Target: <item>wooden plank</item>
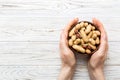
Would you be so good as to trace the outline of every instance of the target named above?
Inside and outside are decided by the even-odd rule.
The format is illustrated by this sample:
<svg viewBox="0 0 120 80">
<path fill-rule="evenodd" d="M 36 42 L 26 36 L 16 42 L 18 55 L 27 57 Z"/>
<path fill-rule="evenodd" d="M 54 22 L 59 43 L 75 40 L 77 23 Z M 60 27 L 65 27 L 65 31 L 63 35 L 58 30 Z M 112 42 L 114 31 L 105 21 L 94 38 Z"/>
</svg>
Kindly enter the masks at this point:
<svg viewBox="0 0 120 80">
<path fill-rule="evenodd" d="M 31 3 L 44 2 L 54 2 L 55 1 L 56 2 L 60 2 L 56 0 L 51 0 L 53 1 L 50 0 L 42 1 L 44 0 L 24 0 L 26 1 L 20 0 L 15 1 L 17 0 L 9 0 L 11 1 L 7 0 L 1 0 L 0 2 L 3 3 Z"/>
<path fill-rule="evenodd" d="M 59 41 L 60 31 L 61 33 L 61 31 L 64 27 L 72 18 L 70 17 L 52 17 L 54 18 L 48 17 L 0 17 L 0 41 Z M 120 18 L 119 17 L 115 17 L 111 19 L 110 19 L 106 17 L 100 17 L 103 18 L 102 21 L 105 26 L 106 31 L 107 30 L 109 41 L 120 41 L 120 36 L 118 35 L 120 30 L 119 25 L 120 27 L 119 20 L 120 22 Z M 88 18 L 83 18 L 80 20 L 91 20 Z"/>
<path fill-rule="evenodd" d="M 71 9 L 71 10 L 74 9 L 74 10 L 78 9 L 82 9 L 82 8 L 86 10 L 86 12 L 88 12 L 92 10 L 88 10 L 90 9 L 88 8 L 97 9 L 92 11 L 92 13 L 93 12 L 97 10 L 98 12 L 100 7 L 100 10 L 101 10 L 101 8 L 105 8 L 104 9 L 102 9 L 103 10 L 106 12 L 106 10 L 105 10 L 107 7 L 107 11 L 111 9 L 119 9 L 119 5 L 120 1 L 118 0 L 115 1 L 111 0 L 107 1 L 109 0 L 104 0 L 98 1 L 100 0 L 94 0 L 90 1 L 88 0 L 84 1 L 78 0 L 69 0 L 71 1 L 67 0 L 66 1 L 62 0 L 59 1 L 55 0 L 51 0 L 53 1 L 49 0 L 44 0 L 46 1 L 40 0 L 33 0 L 35 1 L 31 0 L 27 0 L 23 1 L 19 0 L 16 1 L 12 0 L 8 1 L 10 0 L 5 1 L 7 0 L 1 0 L 0 3 L 0 7 L 2 10 L 6 10 L 7 8 L 7 10 L 14 9 L 19 10 L 23 9 L 24 11 L 24 9 L 29 10 L 30 8 L 31 12 L 35 9 L 35 10 L 39 9 L 37 10 L 49 10 L 53 11 L 54 10 L 60 12 L 62 9 L 64 13 L 64 9 L 66 11 L 67 8 L 67 11 Z M 105 4 L 108 2 L 109 2 L 109 4 Z M 115 12 L 114 10 L 113 14 Z M 84 11 L 79 11 L 82 12 Z"/>
<path fill-rule="evenodd" d="M 96 8 L 87 6 L 90 8 L 82 7 L 84 8 L 77 6 L 79 7 L 75 7 L 75 9 L 73 6 L 72 10 L 70 6 L 68 9 L 64 8 L 66 9 L 62 8 L 55 8 L 51 6 L 49 10 L 49 8 L 46 9 L 46 7 L 41 7 L 39 8 L 33 7 L 33 9 L 29 8 L 30 6 L 27 7 L 23 7 L 23 8 L 20 7 L 16 8 L 18 7 L 13 8 L 15 7 L 11 8 L 11 7 L 0 8 L 1 9 L 0 14 L 0 16 L 29 16 L 27 17 L 31 16 L 34 17 L 32 16 L 43 17 L 47 17 L 45 16 L 50 17 L 56 17 L 54 16 L 59 17 L 73 17 L 77 16 L 88 17 L 102 17 L 100 16 L 104 17 L 108 17 L 110 19 L 113 17 L 119 17 L 120 9 L 115 7 L 114 6 L 111 10 L 111 8 L 107 8 L 103 9 L 103 7 L 101 8 Z M 14 6 L 16 5 L 12 5 L 10 6 Z M 10 5 L 5 5 L 8 6 Z M 115 11 L 112 11 L 113 10 Z"/>
<path fill-rule="evenodd" d="M 119 5 L 120 1 L 118 0 L 114 1 L 112 0 L 107 1 L 103 0 L 102 1 L 94 0 L 90 1 L 88 0 L 84 1 L 74 0 L 66 1 L 62 0 L 60 1 L 54 0 L 50 1 L 50 0 L 45 1 L 41 0 L 37 1 L 39 0 L 28 0 L 30 1 L 26 0 L 25 1 L 17 0 L 18 1 L 13 0 L 9 1 L 10 0 L 1 0 L 0 7 L 1 11 L 0 15 L 3 16 L 11 15 L 14 16 L 18 15 L 27 16 L 45 16 L 43 17 L 50 16 L 48 17 L 52 16 L 50 17 L 59 16 L 70 16 L 68 17 L 73 16 L 92 16 L 90 17 L 97 16 L 102 16 L 104 17 L 109 16 L 109 18 L 115 16 L 119 17 L 120 9 L 119 10 Z M 107 4 L 105 3 L 109 2 L 109 4 Z M 49 4 L 50 3 L 52 4 Z"/>
<path fill-rule="evenodd" d="M 100 0 L 102 1 L 96 0 L 90 0 L 92 1 L 87 0 L 83 1 L 85 0 L 60 0 L 62 1 L 54 0 L 50 1 L 52 0 L 44 0 L 46 1 L 42 0 L 24 0 L 26 1 L 22 0 L 16 0 L 18 1 L 14 0 L 1 0 L 0 3 L 34 3 L 32 4 L 37 3 L 45 3 L 43 4 L 47 3 L 45 4 L 50 5 L 46 2 L 52 3 L 53 2 L 58 2 L 71 3 L 77 3 L 75 4 L 79 3 L 77 4 L 82 3 L 90 4 L 89 3 L 93 4 L 91 3 L 95 4 L 95 3 L 103 5 L 110 5 L 115 3 L 120 2 L 119 0 L 113 1 L 115 0 Z M 108 3 L 110 4 L 107 4 Z"/>
<path fill-rule="evenodd" d="M 0 66 L 0 75 L 1 75 L 0 79 L 3 80 L 49 80 L 47 79 L 52 80 L 56 80 L 58 76 L 60 70 L 60 66 Z M 105 72 L 106 80 L 119 80 L 120 78 L 120 71 L 119 66 L 106 66 L 105 68 Z M 76 72 L 75 70 L 74 80 L 89 80 L 89 76 L 88 74 L 87 67 L 85 66 L 77 65 Z"/>
<path fill-rule="evenodd" d="M 0 42 L 1 47 L 0 48 L 0 65 L 46 65 L 46 66 L 52 65 L 56 66 L 54 65 L 59 65 L 61 64 L 60 60 L 59 51 L 59 46 L 58 42 Z M 120 60 L 119 55 L 120 51 L 118 46 L 120 46 L 120 42 L 109 42 L 109 50 L 107 59 L 106 64 L 107 65 L 120 65 Z M 87 62 L 87 58 L 88 60 L 87 56 L 80 55 L 76 58 L 78 58 L 78 62 L 77 64 L 85 65 Z"/>
</svg>

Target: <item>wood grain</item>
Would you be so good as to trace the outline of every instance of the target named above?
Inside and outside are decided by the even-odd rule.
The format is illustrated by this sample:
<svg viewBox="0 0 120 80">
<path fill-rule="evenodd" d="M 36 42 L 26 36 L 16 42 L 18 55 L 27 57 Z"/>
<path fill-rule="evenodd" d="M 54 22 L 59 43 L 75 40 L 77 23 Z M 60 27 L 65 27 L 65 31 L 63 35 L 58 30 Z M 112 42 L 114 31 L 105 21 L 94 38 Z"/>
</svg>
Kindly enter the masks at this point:
<svg viewBox="0 0 120 80">
<path fill-rule="evenodd" d="M 120 43 L 120 23 L 119 25 L 120 17 L 120 0 L 67 0 L 0 0 L 0 80 L 56 80 L 60 70 L 61 60 L 60 62 L 59 49 L 59 38 L 61 31 L 66 25 L 67 23 L 75 17 L 77 17 L 81 20 L 85 20 L 92 21 L 92 18 L 95 17 L 101 20 L 102 24 L 103 23 L 108 35 L 109 45 L 109 49 L 107 58 L 105 64 L 105 72 L 106 80 L 120 80 L 120 62 L 120 57 L 119 59 L 120 53 L 120 47 L 119 49 Z M 77 66 L 74 78 L 74 80 L 89 80 L 89 77 L 87 69 L 87 63 L 88 59 L 87 56 L 79 55 L 77 58 Z"/>
<path fill-rule="evenodd" d="M 60 17 L 53 17 L 52 19 L 49 17 L 4 17 L 0 18 L 0 24 L 1 22 L 0 27 L 1 25 L 0 30 L 0 35 L 1 33 L 0 38 L 1 36 L 0 41 L 59 41 L 59 39 L 60 35 L 59 37 L 61 31 L 64 27 L 72 18 L 67 18 L 67 19 L 63 17 L 62 18 Z M 102 18 L 105 20 L 101 21 L 104 23 L 105 28 L 107 31 L 109 39 L 109 41 L 120 41 L 120 36 L 118 35 L 120 30 L 119 28 L 120 24 L 116 24 L 118 23 L 120 18 L 116 18 L 111 20 L 106 19 L 108 18 Z M 109 24 L 112 23 L 114 24 Z M 82 18 L 81 20 L 83 20 Z"/>
<path fill-rule="evenodd" d="M 0 45 L 3 47 L 0 47 L 0 56 L 1 56 L 0 60 L 0 64 L 3 65 L 47 65 L 45 66 L 50 65 L 48 66 L 53 65 L 60 65 L 59 47 L 59 43 L 57 42 L 0 42 Z M 107 59 L 106 64 L 106 65 L 110 66 L 109 65 L 113 66 L 114 65 L 118 65 L 116 66 L 120 65 L 120 60 L 118 55 L 114 55 L 120 53 L 118 45 L 119 46 L 120 46 L 120 42 L 109 42 L 109 50 Z M 84 65 L 86 64 L 87 56 L 79 55 L 78 58 L 79 58 L 78 60 L 78 64 L 80 65 Z M 117 50 L 114 50 L 115 49 Z"/>
<path fill-rule="evenodd" d="M 60 70 L 60 66 L 0 66 L 0 72 L 1 76 L 0 79 L 3 80 L 9 80 L 7 79 L 14 80 L 48 80 L 48 79 L 52 80 L 56 80 Z M 118 75 L 120 75 L 120 73 L 119 66 L 106 66 L 105 69 L 105 75 L 106 77 L 107 75 L 106 80 L 118 80 L 120 79 Z M 87 68 L 86 70 L 86 66 L 77 66 L 74 78 L 74 80 L 89 80 L 88 73 Z"/>
</svg>

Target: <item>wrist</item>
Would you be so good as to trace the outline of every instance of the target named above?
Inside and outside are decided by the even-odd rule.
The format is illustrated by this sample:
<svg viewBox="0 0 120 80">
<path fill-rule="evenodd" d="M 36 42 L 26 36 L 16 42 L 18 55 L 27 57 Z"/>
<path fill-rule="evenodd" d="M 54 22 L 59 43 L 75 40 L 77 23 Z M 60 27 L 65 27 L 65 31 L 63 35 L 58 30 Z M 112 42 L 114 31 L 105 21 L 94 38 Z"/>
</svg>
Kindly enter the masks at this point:
<svg viewBox="0 0 120 80">
<path fill-rule="evenodd" d="M 98 68 L 94 69 L 88 69 L 90 77 L 91 80 L 105 80 L 103 68 Z"/>
<path fill-rule="evenodd" d="M 65 66 L 65 65 L 61 67 L 61 71 L 59 77 L 59 79 L 57 80 L 72 80 L 75 68 L 76 67 Z"/>
<path fill-rule="evenodd" d="M 75 70 L 75 66 L 62 66 L 61 69 L 62 72 L 63 70 L 66 75 L 67 73 L 69 77 L 73 75 Z"/>
<path fill-rule="evenodd" d="M 73 73 L 75 69 L 75 66 L 63 66 L 62 65 L 61 70 L 63 70 L 67 72 L 72 72 Z"/>
<path fill-rule="evenodd" d="M 75 64 L 73 65 L 62 64 L 61 68 L 71 69 L 75 69 L 76 64 L 75 66 Z"/>
</svg>

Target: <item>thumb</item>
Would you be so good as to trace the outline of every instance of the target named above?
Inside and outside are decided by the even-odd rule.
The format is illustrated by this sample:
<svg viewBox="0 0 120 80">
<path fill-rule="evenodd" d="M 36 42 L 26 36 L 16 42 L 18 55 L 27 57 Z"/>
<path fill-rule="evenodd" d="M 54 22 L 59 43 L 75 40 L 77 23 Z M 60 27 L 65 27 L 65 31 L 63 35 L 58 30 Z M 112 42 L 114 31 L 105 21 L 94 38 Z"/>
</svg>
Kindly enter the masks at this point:
<svg viewBox="0 0 120 80">
<path fill-rule="evenodd" d="M 67 37 L 68 36 L 64 34 L 64 30 L 62 30 L 60 38 L 60 46 L 64 47 L 65 48 L 68 46 Z"/>
</svg>

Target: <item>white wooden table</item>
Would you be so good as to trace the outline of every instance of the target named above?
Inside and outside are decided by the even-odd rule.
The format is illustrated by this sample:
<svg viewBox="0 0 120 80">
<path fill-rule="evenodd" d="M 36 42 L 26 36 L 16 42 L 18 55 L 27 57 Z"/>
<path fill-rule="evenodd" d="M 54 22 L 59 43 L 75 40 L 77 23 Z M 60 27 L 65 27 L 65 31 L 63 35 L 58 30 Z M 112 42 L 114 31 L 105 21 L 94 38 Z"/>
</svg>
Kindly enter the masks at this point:
<svg viewBox="0 0 120 80">
<path fill-rule="evenodd" d="M 69 21 L 75 17 L 81 18 L 79 19 L 81 20 L 86 20 L 91 21 L 92 18 L 95 17 L 101 20 L 103 23 L 108 34 L 109 42 L 109 50 L 107 59 L 105 65 L 105 72 L 106 80 L 120 80 L 120 0 L 0 0 L 0 80 L 56 80 L 60 70 L 60 66 L 61 62 L 60 63 L 59 49 L 58 45 L 59 41 L 60 32 Z M 86 67 L 87 61 L 86 59 L 81 57 L 81 58 L 77 60 L 77 66 L 74 78 L 74 80 L 89 80 L 88 72 Z"/>
</svg>

